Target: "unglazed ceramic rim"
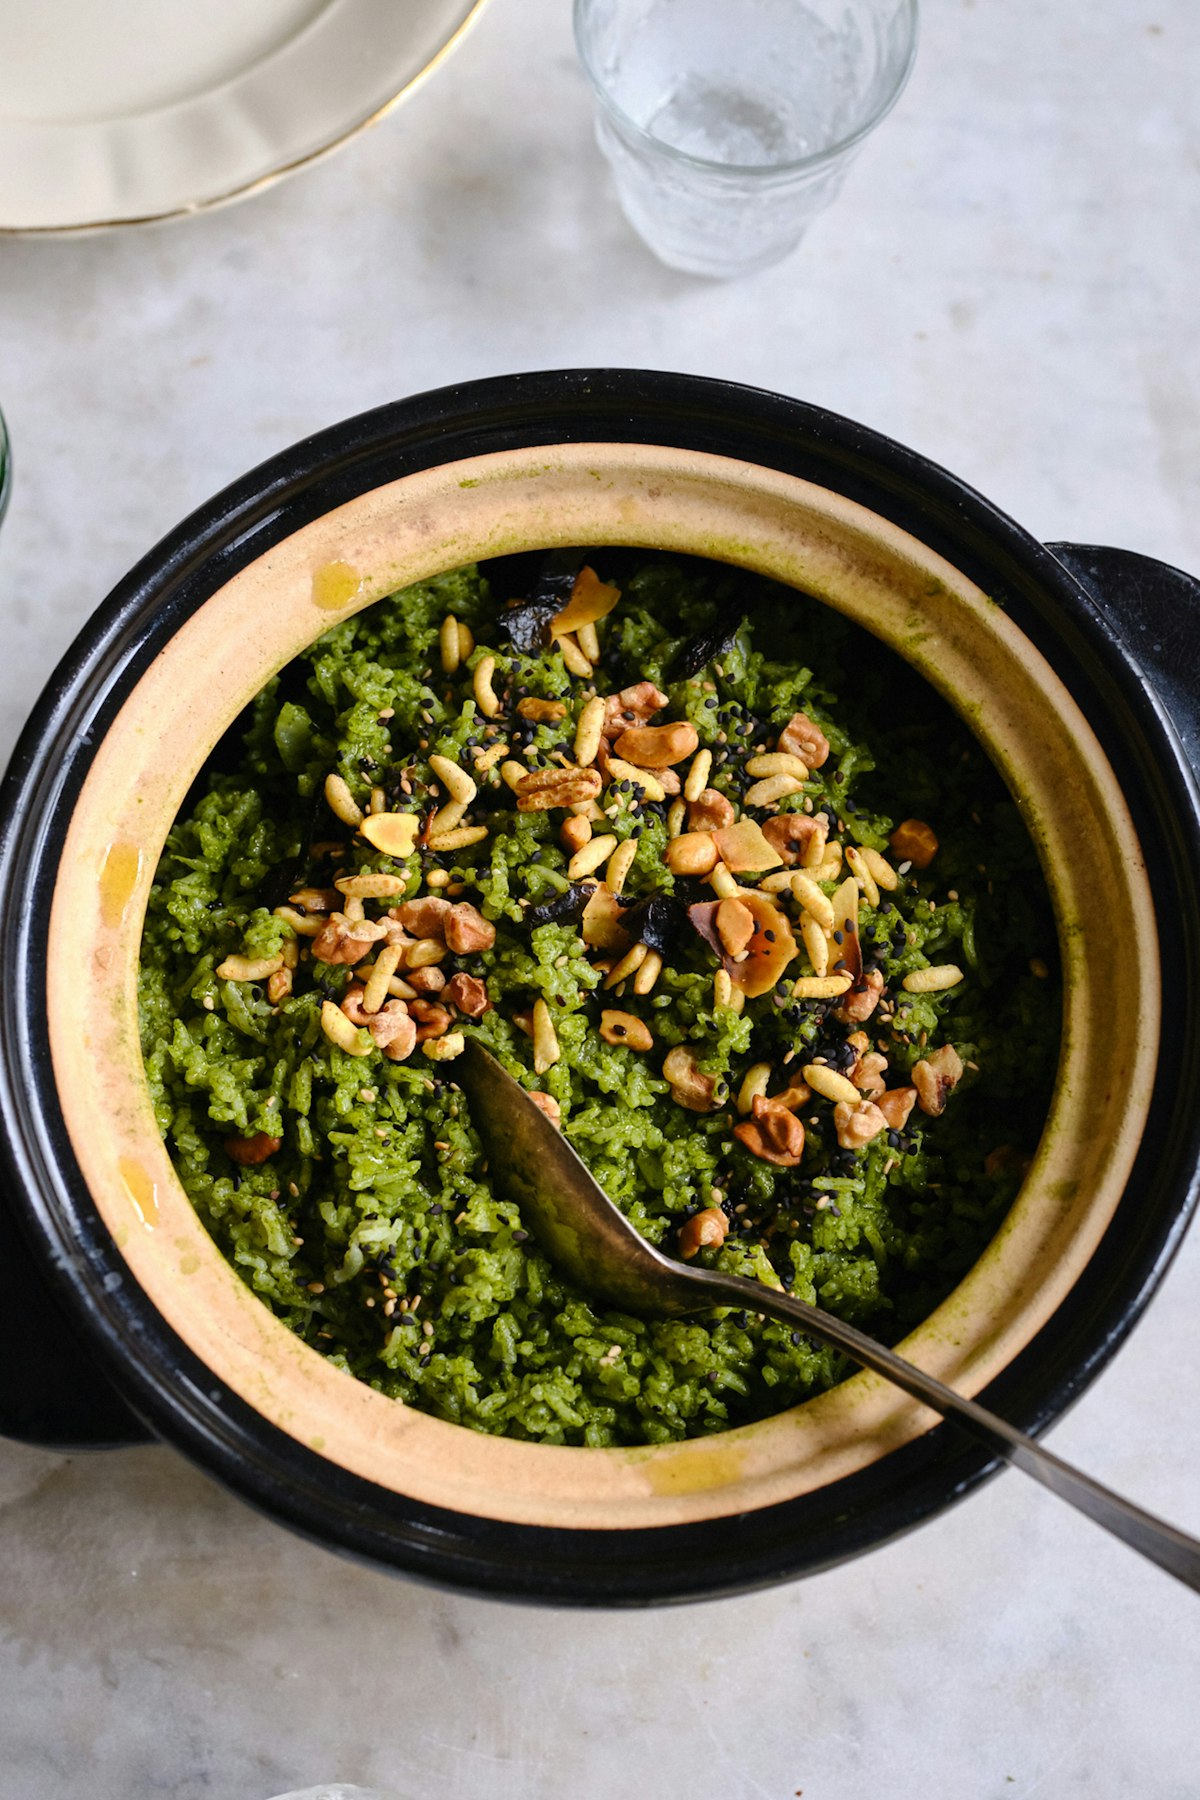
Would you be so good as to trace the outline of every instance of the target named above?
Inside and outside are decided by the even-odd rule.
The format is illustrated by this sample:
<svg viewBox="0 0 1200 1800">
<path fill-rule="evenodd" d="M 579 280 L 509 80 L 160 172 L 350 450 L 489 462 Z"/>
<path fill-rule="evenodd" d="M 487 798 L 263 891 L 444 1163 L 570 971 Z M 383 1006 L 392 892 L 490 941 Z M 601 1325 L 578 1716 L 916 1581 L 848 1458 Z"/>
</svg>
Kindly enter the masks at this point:
<svg viewBox="0 0 1200 1800">
<path fill-rule="evenodd" d="M 285 1329 L 225 1263 L 187 1201 L 154 1128 L 138 1050 L 132 985 L 146 897 L 164 835 L 209 748 L 266 679 L 326 627 L 400 586 L 485 555 L 575 543 L 636 545 L 716 556 L 816 594 L 891 643 L 959 708 L 1017 790 L 1053 889 L 1068 987 L 1063 1052 L 1051 1120 L 1025 1187 L 995 1241 L 947 1301 L 904 1344 L 905 1353 L 967 1393 L 978 1393 L 1028 1345 L 1078 1278 L 1113 1215 L 1136 1152 L 1154 1078 L 1159 1026 L 1158 952 L 1150 895 L 1131 818 L 1108 762 L 1077 706 L 1035 647 L 981 590 L 906 532 L 832 491 L 756 464 L 657 446 L 594 443 L 505 451 L 425 470 L 373 489 L 297 531 L 239 572 L 182 625 L 126 697 L 101 742 L 70 821 L 50 919 L 49 1029 L 58 1090 L 73 1153 L 130 1273 L 169 1325 L 220 1381 L 296 1442 L 378 1486 L 458 1513 L 527 1525 L 591 1529 L 675 1526 L 775 1505 L 844 1478 L 929 1429 L 935 1416 L 864 1373 L 804 1406 L 711 1440 L 628 1450 L 572 1449 L 489 1438 L 405 1408 L 337 1370 Z M 315 608 L 313 575 L 334 561 L 360 572 L 360 588 L 336 614 Z M 1110 1136 L 1094 1133 L 1095 1106 L 1121 1095 Z M 1124 956 L 1111 956 L 1112 920 L 1125 921 Z"/>
</svg>

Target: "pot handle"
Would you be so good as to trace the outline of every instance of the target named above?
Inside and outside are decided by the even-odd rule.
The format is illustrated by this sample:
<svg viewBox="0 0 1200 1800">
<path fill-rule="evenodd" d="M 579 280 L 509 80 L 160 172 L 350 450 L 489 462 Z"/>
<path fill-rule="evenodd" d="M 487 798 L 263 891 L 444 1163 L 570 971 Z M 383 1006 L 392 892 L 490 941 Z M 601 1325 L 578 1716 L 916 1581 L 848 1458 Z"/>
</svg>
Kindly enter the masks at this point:
<svg viewBox="0 0 1200 1800">
<path fill-rule="evenodd" d="M 152 1434 L 125 1404 L 97 1366 L 93 1351 L 80 1339 L 23 1241 L 9 1207 L 0 1198 L 0 1270 L 4 1271 L 5 1297 L 0 1313 L 0 1435 L 47 1448 L 72 1449 L 106 1448 L 150 1441 Z"/>
<path fill-rule="evenodd" d="M 1055 542 L 1046 546 L 1081 584 L 1146 671 L 1173 722 L 1192 767 L 1200 776 L 1200 580 L 1175 567 L 1145 555 L 1119 548 Z"/>
</svg>

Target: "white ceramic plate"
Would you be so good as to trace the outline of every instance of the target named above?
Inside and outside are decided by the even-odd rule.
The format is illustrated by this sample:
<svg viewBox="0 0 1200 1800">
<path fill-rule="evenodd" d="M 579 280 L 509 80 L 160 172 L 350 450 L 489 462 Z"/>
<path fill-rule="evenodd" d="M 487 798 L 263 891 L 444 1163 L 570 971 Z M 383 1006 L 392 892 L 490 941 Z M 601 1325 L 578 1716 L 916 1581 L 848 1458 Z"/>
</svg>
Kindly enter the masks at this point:
<svg viewBox="0 0 1200 1800">
<path fill-rule="evenodd" d="M 180 215 L 234 199 L 302 166 L 380 118 L 441 60 L 483 5 L 483 0 L 2 0 L 0 7 L 0 232 L 85 230 Z"/>
</svg>

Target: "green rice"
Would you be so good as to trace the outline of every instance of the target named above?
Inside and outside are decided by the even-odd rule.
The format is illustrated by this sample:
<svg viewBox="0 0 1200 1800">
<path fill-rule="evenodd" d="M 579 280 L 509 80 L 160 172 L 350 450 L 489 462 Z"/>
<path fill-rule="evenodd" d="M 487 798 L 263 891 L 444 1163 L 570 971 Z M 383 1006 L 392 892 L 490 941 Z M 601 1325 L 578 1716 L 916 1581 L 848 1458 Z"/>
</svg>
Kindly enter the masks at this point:
<svg viewBox="0 0 1200 1800">
<path fill-rule="evenodd" d="M 276 907 L 291 893 L 360 870 L 397 872 L 409 897 L 429 894 L 431 871 L 496 928 L 492 947 L 443 962 L 485 981 L 491 1010 L 451 1025 L 480 1039 L 526 1086 L 554 1097 L 566 1136 L 645 1237 L 678 1254 L 680 1227 L 701 1211 L 720 1211 L 728 1235 L 700 1261 L 785 1287 L 892 1342 L 930 1313 L 978 1257 L 1008 1210 L 1045 1118 L 1057 1054 L 1059 1005 L 1053 923 L 1033 848 L 1014 805 L 976 742 L 925 686 L 863 633 L 815 602 L 764 583 L 750 623 L 694 677 L 672 679 L 681 648 L 729 601 L 731 574 L 718 565 L 599 550 L 595 569 L 622 589 L 619 606 L 597 625 L 603 655 L 591 680 L 569 674 L 559 649 L 519 655 L 499 623 L 513 570 L 465 568 L 388 598 L 327 633 L 264 690 L 170 833 L 152 893 L 143 941 L 140 990 L 144 1059 L 159 1126 L 197 1213 L 241 1278 L 315 1352 L 397 1400 L 477 1430 L 560 1444 L 641 1444 L 705 1435 L 770 1414 L 828 1388 L 850 1371 L 844 1358 L 785 1325 L 736 1310 L 688 1322 L 641 1321 L 603 1308 L 558 1275 L 523 1231 L 518 1207 L 491 1186 L 451 1060 L 347 1055 L 322 1030 L 322 1003 L 342 1001 L 357 970 L 318 962 Z M 654 722 L 689 720 L 715 758 L 708 784 L 741 806 L 746 749 L 767 748 L 798 709 L 827 735 L 830 757 L 780 809 L 829 813 L 834 838 L 883 853 L 900 819 L 928 820 L 941 844 L 932 863 L 859 912 L 860 943 L 885 980 L 885 1004 L 863 1027 L 888 1060 L 889 1088 L 945 1044 L 965 1067 L 940 1117 L 922 1111 L 853 1152 L 838 1147 L 831 1103 L 815 1095 L 799 1109 L 806 1141 L 797 1166 L 774 1166 L 735 1140 L 735 1098 L 748 1067 L 769 1061 L 775 1093 L 817 1056 L 845 1065 L 847 1032 L 830 1001 L 793 1001 L 790 982 L 809 971 L 803 953 L 789 966 L 786 989 L 748 1000 L 741 1012 L 716 1002 L 714 950 L 686 927 L 649 993 L 609 989 L 576 920 L 531 924 L 529 914 L 570 887 L 559 812 L 520 812 L 498 769 L 483 776 L 465 822 L 488 826 L 487 840 L 456 851 L 390 860 L 337 820 L 322 797 L 327 776 L 340 775 L 361 807 L 381 788 L 389 810 L 429 809 L 430 754 L 462 764 L 499 741 L 533 768 L 569 761 L 584 700 L 648 679 L 669 696 Z M 669 873 L 667 808 L 609 788 L 595 830 L 640 840 L 622 902 L 675 893 L 692 902 L 712 892 Z M 698 1114 L 677 1104 L 661 1066 L 679 1045 L 715 1080 L 716 1110 Z M 229 955 L 268 960 L 298 958 L 289 993 L 271 1003 L 265 980 L 222 980 L 215 971 Z M 642 1053 L 599 1036 L 601 1007 L 620 1007 L 648 1025 L 654 1049 Z M 547 1002 L 562 1055 L 539 1075 L 525 1024 L 536 998 Z M 447 614 L 469 625 L 476 644 L 465 665 L 444 677 L 437 642 Z M 473 670 L 488 655 L 505 708 L 490 730 L 474 699 Z M 954 962 L 965 978 L 945 991 L 906 993 L 904 975 Z M 565 703 L 562 720 L 523 726 L 512 710 L 522 694 Z M 245 1167 L 225 1147 L 263 1134 L 280 1148 Z M 380 920 L 403 894 L 364 907 Z"/>
</svg>

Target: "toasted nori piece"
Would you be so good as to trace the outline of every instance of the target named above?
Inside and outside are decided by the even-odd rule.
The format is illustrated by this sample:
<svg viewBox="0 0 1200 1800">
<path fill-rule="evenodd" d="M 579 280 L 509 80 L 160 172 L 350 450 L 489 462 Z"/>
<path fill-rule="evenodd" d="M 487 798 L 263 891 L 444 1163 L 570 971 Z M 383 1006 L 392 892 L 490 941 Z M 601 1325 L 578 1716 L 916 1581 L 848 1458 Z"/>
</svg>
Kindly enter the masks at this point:
<svg viewBox="0 0 1200 1800">
<path fill-rule="evenodd" d="M 516 649 L 526 655 L 538 655 L 549 646 L 551 621 L 565 606 L 570 598 L 578 572 L 587 559 L 587 551 L 573 548 L 548 552 L 544 557 L 528 596 L 503 608 L 499 616 L 499 623 Z"/>
<path fill-rule="evenodd" d="M 299 850 L 296 856 L 274 865 L 268 869 L 259 884 L 255 897 L 258 904 L 272 911 L 288 902 L 290 894 L 307 883 L 311 868 L 311 845 L 321 837 L 321 826 L 327 810 L 323 788 L 318 786 L 314 793 L 308 814 L 301 826 Z"/>
<path fill-rule="evenodd" d="M 579 922 L 593 890 L 592 884 L 585 882 L 575 882 L 567 890 L 538 906 L 530 908 L 524 915 L 525 922 L 531 926 L 538 926 L 550 923 L 566 924 Z"/>
<path fill-rule="evenodd" d="M 686 679 L 698 674 L 705 666 L 730 647 L 747 614 L 751 603 L 745 581 L 739 581 L 717 601 L 713 620 L 709 626 L 686 643 L 677 654 L 670 671 L 672 680 Z"/>
<path fill-rule="evenodd" d="M 623 914 L 621 920 L 622 927 L 632 939 L 665 956 L 672 952 L 682 933 L 687 922 L 687 913 L 683 903 L 671 895 L 655 895 L 642 900 Z"/>
</svg>

